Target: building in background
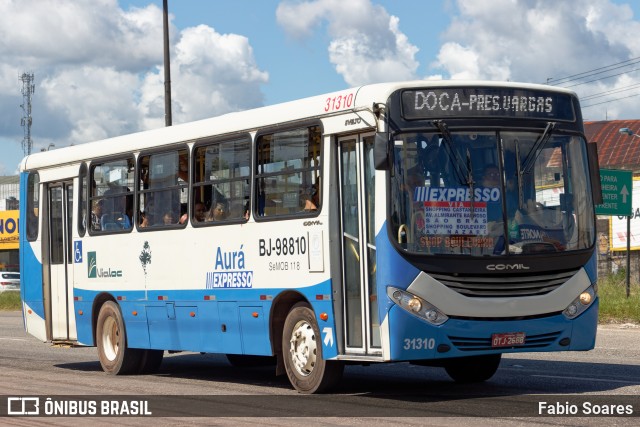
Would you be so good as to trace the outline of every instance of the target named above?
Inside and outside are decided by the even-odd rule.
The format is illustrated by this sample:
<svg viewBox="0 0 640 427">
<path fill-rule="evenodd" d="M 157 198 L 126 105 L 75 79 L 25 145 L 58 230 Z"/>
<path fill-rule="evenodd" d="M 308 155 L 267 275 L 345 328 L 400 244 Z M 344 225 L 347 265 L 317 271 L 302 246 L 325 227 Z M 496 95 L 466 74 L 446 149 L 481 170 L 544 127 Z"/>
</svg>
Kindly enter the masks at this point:
<svg viewBox="0 0 640 427">
<path fill-rule="evenodd" d="M 597 142 L 600 169 L 628 170 L 632 171 L 633 181 L 632 202 L 631 235 L 627 237 L 626 222 L 626 217 L 598 216 L 597 226 L 599 242 L 599 273 L 603 275 L 614 273 L 620 268 L 626 268 L 626 241 L 629 237 L 632 255 L 631 272 L 634 280 L 640 282 L 640 120 L 614 120 L 610 121 L 601 121 L 585 122 L 585 133 L 588 141 Z M 620 128 L 627 128 L 637 135 L 621 134 Z"/>
</svg>

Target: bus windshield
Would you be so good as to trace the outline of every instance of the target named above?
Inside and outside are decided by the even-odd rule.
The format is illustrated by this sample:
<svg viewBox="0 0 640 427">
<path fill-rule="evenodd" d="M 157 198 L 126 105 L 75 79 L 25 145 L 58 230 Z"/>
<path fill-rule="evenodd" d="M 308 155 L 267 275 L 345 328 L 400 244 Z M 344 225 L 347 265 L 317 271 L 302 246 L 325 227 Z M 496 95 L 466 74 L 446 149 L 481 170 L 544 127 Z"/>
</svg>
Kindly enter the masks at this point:
<svg viewBox="0 0 640 427">
<path fill-rule="evenodd" d="M 451 131 L 444 124 L 436 123 L 437 131 L 418 133 L 399 133 L 394 136 L 394 172 L 391 178 L 391 220 L 393 234 L 401 248 L 413 254 L 454 254 L 474 256 L 494 256 L 574 251 L 589 248 L 595 241 L 595 228 L 588 174 L 588 164 L 585 141 L 581 136 L 553 133 L 553 122 L 539 131 L 500 130 L 487 132 Z"/>
</svg>

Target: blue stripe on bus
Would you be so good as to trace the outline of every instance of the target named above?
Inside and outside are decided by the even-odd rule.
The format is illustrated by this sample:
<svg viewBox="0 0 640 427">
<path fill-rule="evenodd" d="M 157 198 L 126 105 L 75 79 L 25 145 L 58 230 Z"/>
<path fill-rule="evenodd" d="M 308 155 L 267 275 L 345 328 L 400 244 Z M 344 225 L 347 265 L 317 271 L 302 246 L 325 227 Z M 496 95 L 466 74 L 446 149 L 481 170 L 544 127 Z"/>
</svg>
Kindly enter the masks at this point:
<svg viewBox="0 0 640 427">
<path fill-rule="evenodd" d="M 21 183 L 20 192 L 21 190 L 20 199 L 25 202 L 20 204 L 19 239 L 20 241 L 19 248 L 21 280 L 20 292 L 22 301 L 28 304 L 35 314 L 44 319 L 45 317 L 43 298 L 42 273 L 42 264 L 37 258 L 31 246 L 26 237 L 27 235 L 26 231 L 27 221 L 21 219 L 28 218 L 27 212 L 28 198 L 27 191 L 28 187 L 27 183 L 29 174 L 23 171 L 20 176 Z"/>
<path fill-rule="evenodd" d="M 27 243 L 21 245 L 20 251 L 21 253 L 21 297 L 23 301 L 27 302 L 35 313 L 44 318 L 42 279 L 42 265 L 37 259 L 30 245 Z"/>
<path fill-rule="evenodd" d="M 421 271 L 408 262 L 400 255 L 399 251 L 395 249 L 388 236 L 387 227 L 386 221 L 375 238 L 377 263 L 376 274 L 376 278 L 378 301 L 378 308 L 381 325 L 388 315 L 389 311 L 395 304 L 387 295 L 387 287 L 392 286 L 405 289 L 412 283 Z"/>
<path fill-rule="evenodd" d="M 94 291 L 75 288 L 73 295 L 79 299 L 75 302 L 78 342 L 84 345 L 94 345 L 92 322 L 93 301 L 98 295 L 106 292 L 119 301 L 124 320 L 129 347 L 221 353 L 264 355 L 272 355 L 269 327 L 270 310 L 279 293 L 287 290 L 262 289 L 176 290 L 148 291 L 145 298 L 145 290 L 125 291 Z M 316 300 L 317 295 L 331 295 L 331 281 L 327 280 L 314 286 L 295 290 L 305 296 L 314 309 L 321 334 L 324 358 L 332 358 L 338 354 L 332 300 Z M 323 312 L 329 315 L 328 321 L 323 321 L 317 316 Z M 203 300 L 207 296 L 215 296 L 214 300 Z M 260 299 L 267 294 L 274 299 Z"/>
<path fill-rule="evenodd" d="M 594 250 L 591 257 L 583 267 L 589 278 L 592 284 L 597 282 L 597 262 L 598 252 Z"/>
</svg>

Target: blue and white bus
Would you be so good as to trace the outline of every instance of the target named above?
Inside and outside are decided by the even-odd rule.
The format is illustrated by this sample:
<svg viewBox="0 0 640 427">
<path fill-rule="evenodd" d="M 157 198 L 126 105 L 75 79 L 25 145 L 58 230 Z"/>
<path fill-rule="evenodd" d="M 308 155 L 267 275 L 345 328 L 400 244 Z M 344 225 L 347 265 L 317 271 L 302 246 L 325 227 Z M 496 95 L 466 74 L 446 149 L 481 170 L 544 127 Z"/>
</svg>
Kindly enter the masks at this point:
<svg viewBox="0 0 640 427">
<path fill-rule="evenodd" d="M 21 162 L 20 240 L 23 312 L 26 331 L 43 341 L 97 347 L 102 368 L 109 374 L 155 373 L 166 350 L 225 354 L 233 365 L 274 362 L 277 375 L 286 373 L 294 388 L 303 393 L 325 392 L 340 380 L 345 363 L 403 362 L 444 367 L 451 378 L 460 382 L 486 381 L 497 371 L 502 353 L 589 350 L 595 344 L 598 304 L 596 279 L 594 203 L 600 199 L 597 152 L 585 139 L 579 101 L 573 92 L 548 86 L 495 82 L 415 81 L 369 85 L 297 101 L 30 155 Z M 561 189 L 557 198 L 543 196 L 550 187 Z"/>
</svg>

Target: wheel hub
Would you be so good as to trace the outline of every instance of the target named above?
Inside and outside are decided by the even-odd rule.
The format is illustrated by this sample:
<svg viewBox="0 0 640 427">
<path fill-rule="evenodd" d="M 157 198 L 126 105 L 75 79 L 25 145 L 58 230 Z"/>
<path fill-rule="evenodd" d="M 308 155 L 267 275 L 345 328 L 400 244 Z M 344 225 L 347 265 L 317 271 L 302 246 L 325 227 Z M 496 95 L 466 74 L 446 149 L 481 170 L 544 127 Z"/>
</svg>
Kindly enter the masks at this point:
<svg viewBox="0 0 640 427">
<path fill-rule="evenodd" d="M 291 359 L 296 370 L 300 375 L 305 376 L 310 375 L 314 368 L 316 363 L 317 346 L 315 334 L 311 325 L 305 321 L 299 321 L 293 329 L 290 341 L 290 349 Z"/>
<path fill-rule="evenodd" d="M 108 317 L 105 321 L 103 329 L 103 333 L 102 342 L 104 351 L 104 355 L 111 361 L 115 360 L 117 356 L 119 345 L 119 329 L 116 321 L 112 317 Z"/>
</svg>

